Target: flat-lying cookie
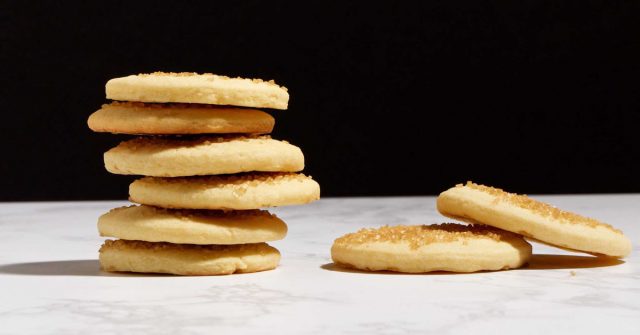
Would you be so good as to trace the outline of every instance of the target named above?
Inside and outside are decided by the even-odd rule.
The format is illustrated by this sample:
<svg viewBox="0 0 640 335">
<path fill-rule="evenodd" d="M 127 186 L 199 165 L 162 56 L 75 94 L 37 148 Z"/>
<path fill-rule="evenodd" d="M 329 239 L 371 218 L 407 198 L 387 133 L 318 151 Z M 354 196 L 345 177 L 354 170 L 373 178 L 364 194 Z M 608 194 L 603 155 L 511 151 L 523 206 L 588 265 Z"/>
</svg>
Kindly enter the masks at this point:
<svg viewBox="0 0 640 335">
<path fill-rule="evenodd" d="M 104 154 L 104 161 L 106 169 L 111 173 L 166 177 L 229 174 L 254 171 L 271 172 L 296 172 L 304 169 L 304 155 L 299 148 L 286 142 L 272 139 L 267 136 L 258 137 L 207 137 L 196 139 L 171 139 L 142 137 L 120 143 L 117 147 L 111 149 Z"/>
<path fill-rule="evenodd" d="M 289 97 L 287 89 L 276 84 L 272 81 L 265 81 L 258 79 L 233 78 L 211 74 L 183 73 L 174 73 L 154 72 L 156 73 L 133 75 L 109 80 L 106 85 L 106 95 L 107 99 L 126 101 L 153 102 L 166 103 L 170 102 L 179 103 L 194 103 L 282 109 L 287 109 Z"/>
<path fill-rule="evenodd" d="M 182 134 L 222 134 L 233 133 L 256 134 L 269 134 L 272 130 L 276 121 L 272 116 L 262 111 L 251 109 L 220 106 L 189 104 L 149 104 L 133 102 L 115 102 L 103 105 L 101 109 L 91 114 L 87 122 L 90 129 L 96 132 L 107 132 L 119 134 L 161 135 Z"/>
<path fill-rule="evenodd" d="M 473 223 L 482 223 L 520 234 L 539 241 L 564 248 L 596 254 L 600 254 L 617 257 L 623 257 L 631 253 L 631 242 L 618 230 L 609 225 L 596 220 L 561 210 L 545 203 L 539 202 L 522 195 L 512 194 L 499 189 L 467 182 L 466 186 L 460 184 L 440 194 L 437 200 L 438 210 L 445 216 Z"/>
<path fill-rule="evenodd" d="M 267 211 L 256 210 L 242 211 L 175 210 L 166 209 L 142 205 L 143 206 L 132 206 L 113 209 L 99 218 L 98 227 L 101 236 L 114 237 L 127 240 L 136 240 L 152 242 L 164 242 L 188 244 L 217 244 L 222 245 L 256 243 L 283 239 L 287 232 L 287 226 L 283 221 Z"/>
<path fill-rule="evenodd" d="M 207 209 L 233 209 L 240 210 L 279 206 L 304 204 L 320 199 L 320 185 L 311 178 L 302 174 L 290 173 L 255 173 L 251 174 L 183 178 L 167 178 L 147 177 L 136 180 L 129 187 L 130 200 L 137 203 L 168 208 Z"/>
<path fill-rule="evenodd" d="M 143 242 L 144 241 L 107 240 L 100 249 L 99 257 L 101 269 L 105 271 L 116 272 L 163 273 L 181 275 L 220 275 L 255 272 L 273 269 L 278 265 L 280 258 L 279 251 L 265 243 L 234 245 L 198 245 Z"/>
<path fill-rule="evenodd" d="M 363 229 L 336 239 L 331 249 L 332 258 L 335 263 L 363 270 L 375 271 L 384 270 L 411 273 L 421 273 L 434 271 L 471 272 L 487 270 L 497 270 L 518 268 L 527 262 L 531 255 L 531 245 L 517 235 L 487 226 L 468 226 L 457 224 L 441 224 L 437 225 L 407 226 L 386 226 L 375 229 Z"/>
</svg>

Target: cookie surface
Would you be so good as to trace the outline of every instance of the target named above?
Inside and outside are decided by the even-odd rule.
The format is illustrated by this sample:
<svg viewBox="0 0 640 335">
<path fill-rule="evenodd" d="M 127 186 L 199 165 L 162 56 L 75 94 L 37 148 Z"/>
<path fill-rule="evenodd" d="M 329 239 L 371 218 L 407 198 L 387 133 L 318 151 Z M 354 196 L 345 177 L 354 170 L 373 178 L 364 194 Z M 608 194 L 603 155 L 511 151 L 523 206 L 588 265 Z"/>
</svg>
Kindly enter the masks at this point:
<svg viewBox="0 0 640 335">
<path fill-rule="evenodd" d="M 109 80 L 106 85 L 106 99 L 128 101 L 170 103 L 193 103 L 281 109 L 287 109 L 289 97 L 287 89 L 276 84 L 272 81 L 265 81 L 258 79 L 232 78 L 213 74 L 181 73 L 174 73 L 154 72 L 156 73 L 133 75 Z"/>
<path fill-rule="evenodd" d="M 434 271 L 465 272 L 473 272 L 487 270 L 497 270 L 518 268 L 527 262 L 531 255 L 531 245 L 515 234 L 486 226 L 468 226 L 457 224 L 438 224 L 440 225 L 407 226 L 386 226 L 375 229 L 362 229 L 355 233 L 348 234 L 336 239 L 331 249 L 332 260 L 339 265 L 370 271 L 384 270 L 409 273 L 422 273 Z"/>
<path fill-rule="evenodd" d="M 210 209 L 233 209 L 240 210 L 279 206 L 304 204 L 320 199 L 320 185 L 311 178 L 302 174 L 290 173 L 253 173 L 251 174 L 180 178 L 168 178 L 146 177 L 134 181 L 129 188 L 130 200 L 137 203 L 167 208 Z"/>
<path fill-rule="evenodd" d="M 131 102 L 115 102 L 103 105 L 101 109 L 91 114 L 87 122 L 90 129 L 96 132 L 107 132 L 119 134 L 149 135 L 184 134 L 220 134 L 233 133 L 256 134 L 267 134 L 271 132 L 275 123 L 274 118 L 265 112 L 253 109 L 191 104 L 150 104 Z"/>
<path fill-rule="evenodd" d="M 620 231 L 609 225 L 596 220 L 558 209 L 550 205 L 529 198 L 525 196 L 506 192 L 499 189 L 467 182 L 466 186 L 460 184 L 440 194 L 437 200 L 437 205 L 439 212 L 446 216 L 468 222 L 486 224 L 529 237 L 551 245 L 573 250 L 616 257 L 623 257 L 631 253 L 631 244 L 628 238 Z"/>
<path fill-rule="evenodd" d="M 117 147 L 111 149 L 104 154 L 104 161 L 106 169 L 111 173 L 166 177 L 229 174 L 254 171 L 275 172 L 295 172 L 304 169 L 304 155 L 299 148 L 286 142 L 272 139 L 267 136 L 258 137 L 207 137 L 196 139 L 171 139 L 142 137 L 120 143 Z"/>
<path fill-rule="evenodd" d="M 151 242 L 166 242 L 182 244 L 215 244 L 222 245 L 256 243 L 283 239 L 287 233 L 287 226 L 283 221 L 267 211 L 254 210 L 242 211 L 173 210 L 141 205 L 113 209 L 99 218 L 98 227 L 101 236 L 113 237 L 128 240 L 137 240 Z"/>
<path fill-rule="evenodd" d="M 255 272 L 273 269 L 278 265 L 280 258 L 279 251 L 265 243 L 234 245 L 225 246 L 217 245 L 204 245 L 174 244 L 168 243 L 119 240 L 107 240 L 100 249 L 99 261 L 102 271 L 115 272 L 161 273 L 181 275 L 220 275 Z"/>
</svg>

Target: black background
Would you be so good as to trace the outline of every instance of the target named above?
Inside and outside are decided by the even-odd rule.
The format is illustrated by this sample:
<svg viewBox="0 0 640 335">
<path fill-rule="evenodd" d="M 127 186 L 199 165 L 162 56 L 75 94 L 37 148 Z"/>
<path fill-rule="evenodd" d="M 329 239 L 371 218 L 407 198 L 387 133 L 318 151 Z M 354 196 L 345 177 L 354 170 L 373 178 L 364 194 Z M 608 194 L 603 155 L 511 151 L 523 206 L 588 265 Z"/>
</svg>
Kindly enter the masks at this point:
<svg viewBox="0 0 640 335">
<path fill-rule="evenodd" d="M 141 2 L 0 2 L 1 122 L 0 200 L 125 199 L 131 177 L 109 175 L 102 166 L 102 152 L 127 137 L 92 133 L 86 128 L 86 118 L 104 102 L 104 85 L 109 78 L 150 71 L 191 71 L 273 79 L 289 88 L 291 99 L 288 111 L 272 111 L 277 121 L 274 136 L 298 144 L 306 154 L 307 172 L 321 183 L 324 196 L 395 195 L 435 194 L 466 179 L 527 193 L 640 192 L 639 168 L 640 158 L 640 8 L 637 1 L 462 1 L 386 2 L 301 1 L 285 3 L 271 1 Z"/>
</svg>

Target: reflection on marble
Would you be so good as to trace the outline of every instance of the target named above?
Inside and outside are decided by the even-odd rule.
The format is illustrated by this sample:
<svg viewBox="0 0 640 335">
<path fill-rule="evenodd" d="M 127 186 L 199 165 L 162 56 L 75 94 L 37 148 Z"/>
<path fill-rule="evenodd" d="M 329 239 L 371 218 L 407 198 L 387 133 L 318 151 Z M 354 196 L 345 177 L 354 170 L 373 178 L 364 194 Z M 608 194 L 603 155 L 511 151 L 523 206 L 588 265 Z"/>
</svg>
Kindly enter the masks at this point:
<svg viewBox="0 0 640 335">
<path fill-rule="evenodd" d="M 634 242 L 634 253 L 625 260 L 600 259 L 584 254 L 573 253 L 534 243 L 534 257 L 527 268 L 520 270 L 466 274 L 403 275 L 388 272 L 368 273 L 340 268 L 331 263 L 329 249 L 333 239 L 347 232 L 385 224 L 425 224 L 448 221 L 436 213 L 434 197 L 370 198 L 344 198 L 326 199 L 307 206 L 277 208 L 273 210 L 289 224 L 289 236 L 284 240 L 273 243 L 283 254 L 281 265 L 276 271 L 220 277 L 184 277 L 103 273 L 98 270 L 97 251 L 103 239 L 97 236 L 96 219 L 102 213 L 125 202 L 8 203 L 0 205 L 0 321 L 0 334 L 33 334 L 37 333 L 94 334 L 112 333 L 197 334 L 207 332 L 243 334 L 283 333 L 288 334 L 403 334 L 422 333 L 455 334 L 459 333 L 492 334 L 510 331 L 535 334 L 599 333 L 640 334 L 640 262 L 637 256 L 640 239 L 640 225 L 636 224 L 640 214 L 640 195 L 595 195 L 539 197 L 556 205 L 601 219 L 623 230 Z"/>
</svg>

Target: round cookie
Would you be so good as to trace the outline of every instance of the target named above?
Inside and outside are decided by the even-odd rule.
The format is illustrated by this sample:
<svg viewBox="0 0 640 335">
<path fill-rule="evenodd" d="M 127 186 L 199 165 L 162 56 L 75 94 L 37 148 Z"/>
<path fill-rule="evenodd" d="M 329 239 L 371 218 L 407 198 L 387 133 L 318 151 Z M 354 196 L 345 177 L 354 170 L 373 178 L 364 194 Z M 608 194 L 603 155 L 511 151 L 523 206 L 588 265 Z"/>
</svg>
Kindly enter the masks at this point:
<svg viewBox="0 0 640 335">
<path fill-rule="evenodd" d="M 117 147 L 111 149 L 104 154 L 104 161 L 106 169 L 111 173 L 166 177 L 229 174 L 254 171 L 273 172 L 295 172 L 304 169 L 304 155 L 299 148 L 284 141 L 274 140 L 267 136 L 259 137 L 207 137 L 196 139 L 171 139 L 142 137 L 120 143 Z"/>
<path fill-rule="evenodd" d="M 466 186 L 460 184 L 440 194 L 437 200 L 437 205 L 439 212 L 446 216 L 468 222 L 486 224 L 519 234 L 552 245 L 573 250 L 616 257 L 625 257 L 631 252 L 631 242 L 622 232 L 605 223 L 562 210 L 547 204 L 531 199 L 526 196 L 509 193 L 499 189 L 467 182 Z"/>
<path fill-rule="evenodd" d="M 255 272 L 273 269 L 278 265 L 280 258 L 279 251 L 265 243 L 234 245 L 201 245 L 175 244 L 159 242 L 155 243 L 151 242 L 120 240 L 107 240 L 100 249 L 99 261 L 102 270 L 112 272 L 162 273 L 181 275 L 220 275 Z"/>
<path fill-rule="evenodd" d="M 272 81 L 265 81 L 258 79 L 233 78 L 207 73 L 203 74 L 191 73 L 173 73 L 155 72 L 150 74 L 133 75 L 109 80 L 106 85 L 106 97 L 113 100 L 166 103 L 170 102 L 185 103 L 194 103 L 282 109 L 287 109 L 289 97 L 287 89 L 276 84 Z"/>
<path fill-rule="evenodd" d="M 115 102 L 103 105 L 101 109 L 91 114 L 87 122 L 90 129 L 96 132 L 107 132 L 119 134 L 148 135 L 193 134 L 224 134 L 229 133 L 266 134 L 271 132 L 275 123 L 274 118 L 265 112 L 253 109 L 191 104 L 149 104 L 134 102 Z"/>
<path fill-rule="evenodd" d="M 374 271 L 384 270 L 409 273 L 422 273 L 435 271 L 470 272 L 518 268 L 527 262 L 531 255 L 531 245 L 517 235 L 487 226 L 468 226 L 450 223 L 448 224 L 413 226 L 386 226 L 375 229 L 362 229 L 355 233 L 351 233 L 336 239 L 331 249 L 331 257 L 336 264 L 363 270 Z"/>
<path fill-rule="evenodd" d="M 168 178 L 146 177 L 134 181 L 129 188 L 130 200 L 137 203 L 167 208 L 206 209 L 231 209 L 242 210 L 278 206 L 305 204 L 320 199 L 320 185 L 312 179 L 302 174 L 290 173 L 255 173 L 251 174 L 182 178 Z"/>
<path fill-rule="evenodd" d="M 283 239 L 287 233 L 287 226 L 283 221 L 267 211 L 256 210 L 242 211 L 175 210 L 166 209 L 143 205 L 116 208 L 101 216 L 98 221 L 98 228 L 100 235 L 128 240 L 136 240 L 152 242 L 164 242 L 190 244 L 215 244 L 222 245 L 256 243 Z"/>
</svg>

